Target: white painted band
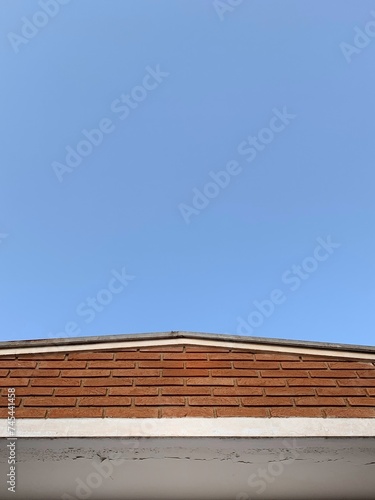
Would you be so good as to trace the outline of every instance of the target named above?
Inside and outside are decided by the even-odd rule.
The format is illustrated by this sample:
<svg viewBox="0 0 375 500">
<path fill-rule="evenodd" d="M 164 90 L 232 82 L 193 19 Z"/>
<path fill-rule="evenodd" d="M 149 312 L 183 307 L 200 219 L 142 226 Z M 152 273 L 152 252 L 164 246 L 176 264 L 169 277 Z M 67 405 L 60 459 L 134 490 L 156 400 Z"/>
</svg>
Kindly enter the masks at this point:
<svg viewBox="0 0 375 500">
<path fill-rule="evenodd" d="M 147 419 L 137 418 L 133 419 L 121 418 L 77 418 L 65 419 L 18 419 L 16 423 L 16 430 L 15 437 L 39 438 L 52 437 L 62 438 L 69 437 L 236 437 L 240 438 L 249 437 L 375 437 L 375 418 L 230 418 L 183 418 Z M 7 426 L 7 419 L 0 419 L 0 437 L 10 437 Z"/>
<path fill-rule="evenodd" d="M 157 347 L 168 346 L 185 345 L 202 346 L 244 350 L 251 351 L 279 353 L 284 354 L 311 355 L 342 358 L 359 359 L 375 361 L 375 354 L 369 353 L 339 350 L 304 347 L 295 347 L 280 345 L 270 345 L 248 342 L 217 341 L 213 340 L 182 338 L 170 338 L 172 339 L 144 340 L 125 341 L 102 343 L 68 344 L 69 345 L 53 345 L 53 339 L 50 346 L 30 347 L 23 347 L 2 349 L 0 353 L 0 360 L 2 355 L 30 354 L 39 353 L 70 352 L 100 350 L 114 350 L 132 348 Z"/>
</svg>

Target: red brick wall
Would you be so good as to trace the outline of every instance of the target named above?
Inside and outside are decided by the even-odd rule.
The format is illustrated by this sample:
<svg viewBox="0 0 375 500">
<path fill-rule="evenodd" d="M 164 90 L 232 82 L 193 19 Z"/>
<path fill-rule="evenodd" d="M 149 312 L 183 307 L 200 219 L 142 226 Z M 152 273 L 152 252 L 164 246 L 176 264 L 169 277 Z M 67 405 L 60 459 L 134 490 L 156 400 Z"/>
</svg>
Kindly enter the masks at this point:
<svg viewBox="0 0 375 500">
<path fill-rule="evenodd" d="M 369 417 L 375 417 L 375 363 L 317 356 L 254 353 L 231 349 L 184 346 L 113 350 L 9 356 L 0 356 L 1 418 L 7 418 L 7 388 L 14 387 L 16 391 L 16 418 L 127 417 Z"/>
</svg>

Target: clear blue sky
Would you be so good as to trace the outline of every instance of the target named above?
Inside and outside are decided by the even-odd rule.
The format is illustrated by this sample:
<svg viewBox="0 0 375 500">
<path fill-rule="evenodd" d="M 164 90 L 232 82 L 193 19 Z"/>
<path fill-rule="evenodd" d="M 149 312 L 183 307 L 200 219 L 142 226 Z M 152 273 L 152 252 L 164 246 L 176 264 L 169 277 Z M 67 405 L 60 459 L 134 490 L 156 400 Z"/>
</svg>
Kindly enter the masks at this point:
<svg viewBox="0 0 375 500">
<path fill-rule="evenodd" d="M 372 37 L 356 33 L 375 18 L 375 1 L 245 1 L 227 9 L 209 0 L 72 0 L 64 5 L 51 1 L 47 15 L 35 0 L 0 0 L 1 55 L 0 278 L 0 334 L 2 340 L 183 330 L 375 345 L 375 329 L 375 164 L 375 26 L 367 25 Z M 229 168 L 232 173 L 220 174 L 222 187 L 216 187 L 211 176 Z M 87 141 L 82 130 L 106 129 Z M 82 151 L 85 157 L 67 156 L 66 146 Z M 327 243 L 328 236 L 335 245 L 327 252 L 318 241 Z M 205 191 L 216 197 L 203 198 L 195 193 Z"/>
</svg>

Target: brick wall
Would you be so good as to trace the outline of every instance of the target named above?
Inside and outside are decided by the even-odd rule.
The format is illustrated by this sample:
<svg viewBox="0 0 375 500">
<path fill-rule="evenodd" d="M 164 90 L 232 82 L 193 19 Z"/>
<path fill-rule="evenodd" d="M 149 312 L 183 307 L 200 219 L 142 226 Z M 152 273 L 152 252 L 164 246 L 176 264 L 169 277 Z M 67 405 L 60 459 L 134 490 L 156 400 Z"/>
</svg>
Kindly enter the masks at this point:
<svg viewBox="0 0 375 500">
<path fill-rule="evenodd" d="M 375 417 L 375 363 L 319 356 L 270 354 L 231 349 L 184 346 L 133 349 L 71 352 L 51 354 L 25 354 L 14 356 L 0 356 L 0 418 L 7 418 L 7 388 L 14 387 L 16 391 L 16 418 L 129 417 L 158 418 L 167 417 Z"/>
</svg>

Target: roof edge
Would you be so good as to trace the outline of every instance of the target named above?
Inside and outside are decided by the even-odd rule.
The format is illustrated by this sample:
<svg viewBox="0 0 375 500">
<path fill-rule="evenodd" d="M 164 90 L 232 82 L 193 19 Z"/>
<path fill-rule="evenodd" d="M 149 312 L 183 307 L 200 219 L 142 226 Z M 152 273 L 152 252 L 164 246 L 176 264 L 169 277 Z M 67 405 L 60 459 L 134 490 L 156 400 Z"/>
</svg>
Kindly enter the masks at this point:
<svg viewBox="0 0 375 500">
<path fill-rule="evenodd" d="M 96 438 L 150 438 L 154 437 L 163 438 L 187 438 L 191 437 L 214 438 L 284 438 L 288 437 L 309 439 L 313 437 L 330 438 L 349 438 L 370 437 L 374 439 L 375 431 L 375 418 L 322 418 L 290 417 L 286 418 L 238 417 L 211 418 L 197 417 L 185 417 L 183 418 L 79 418 L 17 419 L 17 437 L 34 439 L 47 438 L 71 438 L 75 437 Z M 0 437 L 8 437 L 7 419 L 0 419 Z"/>
<path fill-rule="evenodd" d="M 2 350 L 9 349 L 66 346 L 98 344 L 106 344 L 122 342 L 147 341 L 181 339 L 208 340 L 219 344 L 228 342 L 246 344 L 256 344 L 273 347 L 278 346 L 302 348 L 311 348 L 316 349 L 375 354 L 375 346 L 309 341 L 272 338 L 255 337 L 224 334 L 217 334 L 197 332 L 175 331 L 163 332 L 95 336 L 58 338 L 26 340 L 8 341 L 0 342 L 0 355 Z"/>
</svg>

